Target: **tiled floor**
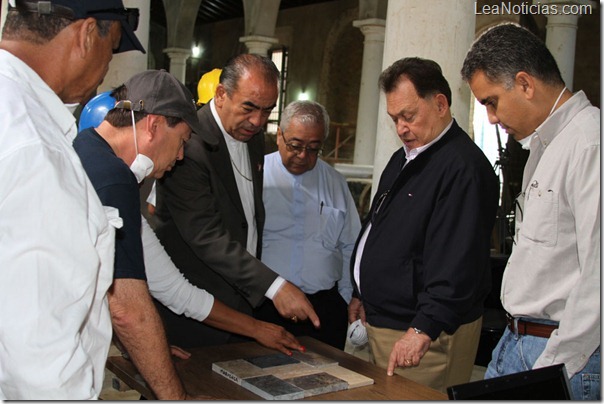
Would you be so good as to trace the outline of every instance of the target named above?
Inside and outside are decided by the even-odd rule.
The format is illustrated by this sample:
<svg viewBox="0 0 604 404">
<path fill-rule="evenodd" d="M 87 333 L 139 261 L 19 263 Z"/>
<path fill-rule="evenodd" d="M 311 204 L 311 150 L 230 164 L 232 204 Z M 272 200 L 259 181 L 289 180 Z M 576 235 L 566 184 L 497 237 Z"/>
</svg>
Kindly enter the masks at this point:
<svg viewBox="0 0 604 404">
<path fill-rule="evenodd" d="M 114 374 L 107 370 L 105 372 L 105 377 L 104 386 L 99 399 L 112 401 L 133 400 L 140 400 L 140 394 L 135 391 L 128 388 L 128 386 L 121 382 Z M 347 343 L 345 351 L 367 361 L 367 347 L 359 348 L 355 348 Z M 482 380 L 485 372 L 486 368 L 479 366 L 475 366 L 472 374 L 471 381 Z M 109 353 L 110 356 L 119 355 L 119 351 L 113 346 L 112 346 Z"/>
</svg>

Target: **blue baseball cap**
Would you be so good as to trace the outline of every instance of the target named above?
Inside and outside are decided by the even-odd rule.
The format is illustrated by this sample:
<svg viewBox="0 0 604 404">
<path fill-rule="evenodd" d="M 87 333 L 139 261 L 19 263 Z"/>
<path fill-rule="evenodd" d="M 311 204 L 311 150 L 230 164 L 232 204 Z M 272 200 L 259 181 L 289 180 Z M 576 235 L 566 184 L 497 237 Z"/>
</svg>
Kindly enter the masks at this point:
<svg viewBox="0 0 604 404">
<path fill-rule="evenodd" d="M 122 34 L 118 49 L 113 52 L 118 53 L 133 50 L 137 50 L 146 53 L 144 48 L 134 33 L 138 26 L 139 12 L 139 8 L 125 8 L 121 0 L 48 0 L 44 1 L 26 0 L 9 0 L 9 9 L 12 10 L 16 9 L 20 12 L 27 12 L 52 15 L 73 20 L 92 17 L 98 20 L 113 20 L 121 22 Z"/>
</svg>

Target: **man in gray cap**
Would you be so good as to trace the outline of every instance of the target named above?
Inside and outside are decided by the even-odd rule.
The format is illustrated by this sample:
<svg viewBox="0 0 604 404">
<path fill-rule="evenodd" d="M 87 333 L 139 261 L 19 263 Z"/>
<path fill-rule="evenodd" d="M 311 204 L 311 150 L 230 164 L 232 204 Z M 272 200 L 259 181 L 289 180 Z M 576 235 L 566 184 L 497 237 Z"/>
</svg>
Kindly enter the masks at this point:
<svg viewBox="0 0 604 404">
<path fill-rule="evenodd" d="M 0 133 L 0 254 L 0 399 L 69 399 L 80 400 L 97 398 L 102 388 L 104 369 L 111 338 L 111 324 L 106 292 L 112 281 L 115 233 L 113 226 L 120 224 L 107 215 L 71 145 L 77 131 L 72 107 L 87 100 L 101 82 L 114 52 L 144 49 L 134 35 L 137 11 L 125 9 L 121 0 L 72 1 L 32 1 L 10 0 L 0 47 Z"/>
<path fill-rule="evenodd" d="M 116 243 L 113 282 L 108 294 L 113 327 L 116 335 L 141 374 L 158 399 L 180 400 L 188 397 L 171 361 L 169 348 L 161 320 L 149 294 L 142 247 L 140 201 L 138 184 L 148 176 L 159 178 L 183 157 L 183 145 L 190 138 L 192 130 L 200 131 L 192 95 L 176 78 L 164 70 L 160 71 L 150 70 L 136 75 L 111 93 L 119 101 L 97 128 L 89 128 L 79 133 L 74 142 L 74 147 L 81 159 L 84 167 L 103 204 L 118 209 L 123 226 L 116 231 Z"/>
<path fill-rule="evenodd" d="M 169 258 L 141 214 L 138 184 L 146 177 L 161 178 L 183 155 L 183 147 L 193 131 L 201 132 L 192 95 L 174 76 L 164 70 L 150 70 L 134 76 L 111 93 L 117 101 L 116 107 L 108 112 L 103 122 L 96 128 L 88 128 L 79 133 L 74 142 L 74 147 L 103 205 L 117 208 L 124 227 L 117 230 L 114 281 L 109 293 L 109 300 L 115 334 L 158 399 L 183 399 L 186 394 L 173 366 L 163 326 L 149 292 L 173 310 L 220 328 L 250 336 L 269 347 L 291 354 L 287 347 L 299 349 L 299 343 L 281 327 L 256 320 L 230 309 L 208 293 L 189 284 Z M 189 355 L 175 348 L 173 352 L 183 359 Z"/>
</svg>

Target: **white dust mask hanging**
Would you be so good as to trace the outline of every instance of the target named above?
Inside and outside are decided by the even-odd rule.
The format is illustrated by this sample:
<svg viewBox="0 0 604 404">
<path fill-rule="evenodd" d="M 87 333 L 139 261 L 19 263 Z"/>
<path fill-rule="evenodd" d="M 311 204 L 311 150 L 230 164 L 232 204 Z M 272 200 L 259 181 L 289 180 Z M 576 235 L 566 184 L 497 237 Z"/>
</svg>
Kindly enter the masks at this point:
<svg viewBox="0 0 604 404">
<path fill-rule="evenodd" d="M 150 158 L 145 155 L 138 152 L 137 139 L 136 128 L 134 116 L 134 111 L 131 109 L 132 124 L 134 136 L 134 141 L 136 156 L 130 167 L 138 182 L 141 183 L 152 171 L 154 167 L 154 163 Z"/>
<path fill-rule="evenodd" d="M 535 131 L 533 134 L 518 141 L 521 145 L 523 150 L 530 150 L 530 145 L 531 141 L 535 134 Z M 556 100 L 544 122 L 553 114 L 555 109 L 557 105 L 564 93 L 567 89 L 565 86 L 562 91 L 559 94 Z M 543 123 L 539 126 L 543 125 Z"/>
<path fill-rule="evenodd" d="M 347 330 L 347 339 L 353 346 L 358 347 L 362 346 L 368 342 L 368 337 L 367 332 L 365 327 L 360 319 L 359 319 L 354 322 L 350 324 Z"/>
<path fill-rule="evenodd" d="M 64 103 L 65 107 L 70 111 L 70 113 L 74 114 L 75 113 L 77 109 L 80 104 L 81 103 Z"/>
</svg>

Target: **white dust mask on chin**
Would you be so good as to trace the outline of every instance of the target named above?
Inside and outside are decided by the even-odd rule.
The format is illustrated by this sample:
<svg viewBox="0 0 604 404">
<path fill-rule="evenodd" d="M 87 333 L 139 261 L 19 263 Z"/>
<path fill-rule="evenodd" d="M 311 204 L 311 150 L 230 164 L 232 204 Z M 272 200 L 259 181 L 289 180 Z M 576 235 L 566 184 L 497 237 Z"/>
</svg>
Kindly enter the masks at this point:
<svg viewBox="0 0 604 404">
<path fill-rule="evenodd" d="M 137 180 L 140 184 L 152 171 L 154 167 L 153 161 L 148 157 L 143 154 L 138 154 L 129 169 L 133 172 Z"/>
<path fill-rule="evenodd" d="M 64 103 L 65 107 L 70 111 L 70 113 L 74 114 L 75 113 L 77 109 L 80 104 L 78 103 Z"/>
<path fill-rule="evenodd" d="M 137 141 L 136 128 L 134 116 L 134 113 L 131 109 L 132 124 L 134 136 L 134 141 L 136 156 L 130 167 L 139 184 L 153 171 L 154 165 L 153 161 L 150 158 L 143 154 L 138 153 Z"/>
</svg>

